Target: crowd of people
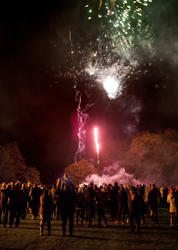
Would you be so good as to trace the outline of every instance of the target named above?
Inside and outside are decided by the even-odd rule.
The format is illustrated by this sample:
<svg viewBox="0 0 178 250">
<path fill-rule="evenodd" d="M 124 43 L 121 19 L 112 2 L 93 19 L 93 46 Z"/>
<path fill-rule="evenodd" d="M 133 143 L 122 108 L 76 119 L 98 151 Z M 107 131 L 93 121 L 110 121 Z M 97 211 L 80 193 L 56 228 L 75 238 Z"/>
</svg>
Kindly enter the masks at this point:
<svg viewBox="0 0 178 250">
<path fill-rule="evenodd" d="M 169 207 L 170 219 L 170 227 L 177 227 L 178 223 L 178 186 L 167 188 L 158 188 L 153 184 L 148 187 L 143 185 L 133 186 L 128 186 L 118 185 L 117 181 L 113 185 L 109 184 L 98 187 L 92 183 L 80 186 L 74 185 L 68 176 L 65 173 L 64 176 L 56 181 L 55 185 L 51 186 L 45 186 L 34 184 L 33 185 L 29 182 L 26 184 L 18 182 L 2 183 L 0 186 L 0 223 L 3 227 L 7 227 L 11 228 L 13 226 L 18 227 L 22 218 L 23 221 L 26 217 L 27 213 L 31 214 L 32 220 L 38 219 L 40 214 L 40 235 L 43 235 L 44 227 L 47 224 L 48 235 L 51 235 L 51 224 L 52 220 L 62 220 L 62 227 L 63 235 L 65 237 L 67 221 L 69 221 L 69 235 L 72 236 L 73 234 L 74 223 L 82 226 L 91 227 L 93 222 L 97 223 L 98 227 L 102 226 L 107 227 L 107 221 L 110 220 L 116 224 L 121 223 L 123 224 L 128 223 L 130 226 L 130 232 L 140 232 L 140 225 L 145 223 L 145 215 L 150 216 L 152 225 L 159 222 L 158 208 L 165 208 Z"/>
</svg>

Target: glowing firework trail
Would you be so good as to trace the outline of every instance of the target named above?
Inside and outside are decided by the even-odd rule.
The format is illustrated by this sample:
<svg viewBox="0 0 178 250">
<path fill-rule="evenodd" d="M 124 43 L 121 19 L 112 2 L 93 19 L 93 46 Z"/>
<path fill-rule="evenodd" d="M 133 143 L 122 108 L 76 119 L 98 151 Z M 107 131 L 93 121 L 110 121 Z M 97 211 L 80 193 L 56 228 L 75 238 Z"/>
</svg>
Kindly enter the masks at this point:
<svg viewBox="0 0 178 250">
<path fill-rule="evenodd" d="M 98 128 L 96 127 L 94 127 L 94 136 L 96 148 L 97 158 L 97 162 L 99 165 L 99 152 L 100 146 L 98 142 Z"/>
<path fill-rule="evenodd" d="M 81 160 L 82 158 L 82 154 L 84 153 L 85 149 L 85 140 L 86 132 L 85 127 L 88 116 L 88 115 L 85 110 L 82 110 L 81 105 L 81 95 L 78 96 L 79 92 L 77 92 L 76 95 L 76 99 L 79 98 L 78 102 L 79 101 L 77 109 L 77 115 L 78 131 L 77 135 L 78 139 L 78 147 L 77 151 L 75 155 L 75 161 Z"/>
</svg>

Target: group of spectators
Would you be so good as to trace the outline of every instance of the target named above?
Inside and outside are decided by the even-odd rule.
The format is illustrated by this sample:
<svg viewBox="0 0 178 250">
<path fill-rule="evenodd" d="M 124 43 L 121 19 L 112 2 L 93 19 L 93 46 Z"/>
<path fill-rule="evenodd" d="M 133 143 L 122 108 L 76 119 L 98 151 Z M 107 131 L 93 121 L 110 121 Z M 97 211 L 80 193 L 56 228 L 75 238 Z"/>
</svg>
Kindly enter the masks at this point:
<svg viewBox="0 0 178 250">
<path fill-rule="evenodd" d="M 20 182 L 2 183 L 0 187 L 0 224 L 4 227 L 18 227 L 21 219 L 25 219 L 27 212 L 31 214 L 33 220 L 37 219 L 38 215 L 40 215 L 40 235 L 43 235 L 44 227 L 46 223 L 49 236 L 51 233 L 51 223 L 53 219 L 62 220 L 63 237 L 66 233 L 67 218 L 69 221 L 69 235 L 73 236 L 74 219 L 76 224 L 81 224 L 81 226 L 91 227 L 94 220 L 101 228 L 103 220 L 103 226 L 107 228 L 107 222 L 108 218 L 117 224 L 120 223 L 124 224 L 129 223 L 131 232 L 140 232 L 140 225 L 145 223 L 145 215 L 150 216 L 152 224 L 159 223 L 158 208 L 165 208 L 169 206 L 170 218 L 170 227 L 177 226 L 178 224 L 178 186 L 167 188 L 158 188 L 153 184 L 148 187 L 140 185 L 136 186 L 127 186 L 119 185 L 116 181 L 114 185 L 105 185 L 98 187 L 92 183 L 88 185 L 78 186 L 74 185 L 68 176 L 65 173 L 64 176 L 56 181 L 55 185 L 51 186 L 37 186 L 39 185 L 29 183 L 25 184 Z M 110 215 L 110 217 L 106 217 L 106 213 Z"/>
</svg>

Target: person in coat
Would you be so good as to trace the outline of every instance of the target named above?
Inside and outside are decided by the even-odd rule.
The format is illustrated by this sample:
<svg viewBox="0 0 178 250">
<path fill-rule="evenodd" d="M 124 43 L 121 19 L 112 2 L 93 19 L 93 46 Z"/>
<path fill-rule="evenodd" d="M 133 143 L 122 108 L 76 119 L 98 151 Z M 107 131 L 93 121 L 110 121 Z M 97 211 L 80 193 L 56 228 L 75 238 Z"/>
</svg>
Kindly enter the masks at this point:
<svg viewBox="0 0 178 250">
<path fill-rule="evenodd" d="M 43 233 L 45 224 L 47 224 L 48 235 L 51 235 L 51 223 L 53 215 L 54 207 L 53 199 L 51 194 L 50 194 L 48 189 L 46 188 L 44 188 L 43 193 L 40 198 L 40 234 L 42 237 Z"/>
<path fill-rule="evenodd" d="M 172 228 L 174 223 L 176 223 L 176 211 L 177 213 L 176 206 L 176 202 L 175 193 L 172 187 L 171 189 L 170 187 L 169 192 L 167 198 L 167 203 L 171 206 L 169 207 L 170 219 L 170 227 Z"/>
<path fill-rule="evenodd" d="M 74 189 L 74 185 L 70 182 L 64 182 L 62 188 L 60 200 L 61 204 L 61 210 L 62 222 L 63 236 L 65 236 L 66 232 L 67 219 L 68 221 L 69 219 L 69 235 L 72 236 L 73 236 L 74 217 L 75 210 L 76 194 Z"/>
<path fill-rule="evenodd" d="M 128 193 L 128 206 L 129 216 L 129 220 L 131 232 L 134 232 L 134 220 L 136 224 L 136 232 L 138 233 L 140 230 L 140 207 L 138 195 L 136 189 L 133 187 L 131 187 Z"/>
<path fill-rule="evenodd" d="M 7 227 L 6 226 L 8 222 L 8 213 L 9 209 L 8 204 L 8 199 L 10 191 L 10 185 L 3 183 L 1 187 L 0 194 L 0 198 L 1 214 L 2 212 L 1 217 L 1 222 L 3 227 Z"/>
<path fill-rule="evenodd" d="M 158 210 L 160 198 L 160 193 L 158 189 L 156 187 L 154 183 L 153 185 L 152 183 L 151 188 L 148 195 L 148 202 L 150 210 L 150 217 L 151 215 L 152 224 L 156 223 L 155 222 L 159 224 L 158 214 Z"/>
</svg>

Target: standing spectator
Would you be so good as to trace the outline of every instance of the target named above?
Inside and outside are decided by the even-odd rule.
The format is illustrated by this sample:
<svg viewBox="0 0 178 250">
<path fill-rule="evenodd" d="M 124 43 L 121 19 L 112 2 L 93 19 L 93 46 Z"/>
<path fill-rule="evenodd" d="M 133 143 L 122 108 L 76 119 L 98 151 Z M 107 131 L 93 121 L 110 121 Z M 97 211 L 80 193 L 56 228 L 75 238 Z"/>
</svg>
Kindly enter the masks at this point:
<svg viewBox="0 0 178 250">
<path fill-rule="evenodd" d="M 151 189 L 148 195 L 148 202 L 150 210 L 151 220 L 152 220 L 152 224 L 156 223 L 155 222 L 159 224 L 158 213 L 158 209 L 160 197 L 160 193 L 158 189 L 155 186 L 155 184 L 152 184 L 151 187 Z"/>
<path fill-rule="evenodd" d="M 29 201 L 29 193 L 27 188 L 25 184 L 23 183 L 21 188 L 22 202 L 21 215 L 21 219 L 25 219 L 26 218 L 27 204 Z"/>
<path fill-rule="evenodd" d="M 77 226 L 80 218 L 81 221 L 81 225 L 83 226 L 85 213 L 85 202 L 84 195 L 80 187 L 77 188 L 76 197 L 76 222 Z"/>
<path fill-rule="evenodd" d="M 15 216 L 16 206 L 16 193 L 15 186 L 13 182 L 11 182 L 10 185 L 10 190 L 8 198 L 8 202 L 9 216 L 9 223 L 8 227 L 11 228 L 13 224 Z"/>
<path fill-rule="evenodd" d="M 143 196 L 144 198 L 144 185 L 143 187 L 141 186 L 140 186 L 137 191 L 138 195 L 139 202 L 140 208 L 141 223 L 144 224 L 145 224 L 145 220 L 146 206 L 145 202 Z"/>
<path fill-rule="evenodd" d="M 91 225 L 92 221 L 95 216 L 95 193 L 93 183 L 90 183 L 89 187 L 84 191 L 85 206 L 86 216 L 86 225 L 87 227 L 91 227 Z"/>
<path fill-rule="evenodd" d="M 41 189 L 37 187 L 37 184 L 34 184 L 31 190 L 29 195 L 30 197 L 30 205 L 32 212 L 32 218 L 33 220 L 37 218 L 40 204 L 40 197 L 42 193 Z"/>
<path fill-rule="evenodd" d="M 55 194 L 56 192 L 56 185 L 55 183 L 52 187 L 51 185 L 50 191 L 51 197 L 52 195 L 53 203 L 53 218 L 55 221 L 56 217 L 57 206 L 56 203 L 56 198 Z"/>
<path fill-rule="evenodd" d="M 57 180 L 57 185 L 58 185 L 61 192 L 66 189 L 66 187 L 73 185 L 73 184 L 67 173 L 64 173 L 63 177 L 62 178 Z"/>
<path fill-rule="evenodd" d="M 134 220 L 136 223 L 136 232 L 138 233 L 140 230 L 140 206 L 138 196 L 136 191 L 134 187 L 133 187 L 129 190 L 128 197 L 128 204 L 129 216 L 129 220 L 130 224 L 131 232 L 134 232 Z"/>
<path fill-rule="evenodd" d="M 22 210 L 24 200 L 22 199 L 24 198 L 23 195 L 20 185 L 20 182 L 16 182 L 15 185 L 15 212 L 14 216 L 15 220 L 15 227 L 18 227 L 20 223 L 20 221 Z M 13 222 L 12 223 L 13 225 Z"/>
<path fill-rule="evenodd" d="M 168 191 L 168 187 L 166 187 L 166 189 L 165 187 L 163 192 L 164 194 L 164 200 L 163 198 L 164 202 L 163 200 L 164 204 L 164 208 L 167 208 L 168 206 L 167 199 Z"/>
<path fill-rule="evenodd" d="M 101 227 L 101 219 L 105 220 L 104 221 L 104 227 L 108 226 L 107 225 L 107 220 L 105 214 L 105 209 L 107 202 L 107 194 L 104 189 L 102 189 L 98 188 L 95 193 L 96 201 L 97 214 L 98 218 L 98 227 Z"/>
<path fill-rule="evenodd" d="M 149 204 L 148 197 L 151 187 L 149 186 L 145 186 L 144 191 L 143 199 L 144 199 L 146 212 L 147 216 L 149 213 Z"/>
<path fill-rule="evenodd" d="M 42 237 L 45 224 L 47 224 L 48 235 L 51 235 L 51 224 L 53 213 L 54 206 L 53 201 L 51 194 L 49 194 L 49 190 L 45 188 L 43 191 L 43 193 L 40 198 L 40 234 Z"/>
<path fill-rule="evenodd" d="M 167 198 L 167 204 L 168 202 L 170 206 L 169 210 L 170 214 L 170 227 L 172 228 L 175 221 L 176 224 L 175 218 L 176 220 L 176 211 L 177 213 L 176 206 L 176 201 L 174 192 L 173 188 L 170 188 L 169 191 Z"/>
<path fill-rule="evenodd" d="M 8 219 L 8 200 L 10 189 L 10 185 L 5 185 L 7 184 L 3 183 L 0 191 L 0 199 L 1 213 L 2 211 L 1 218 L 1 222 L 3 227 L 6 227 Z"/>
<path fill-rule="evenodd" d="M 160 187 L 160 208 L 164 208 L 164 187 Z"/>
<path fill-rule="evenodd" d="M 124 224 L 125 224 L 125 217 L 127 213 L 128 215 L 128 198 L 127 193 L 122 185 L 121 185 L 116 197 L 117 203 L 117 218 L 115 223 L 116 225 L 121 218 L 121 223 Z"/>
<path fill-rule="evenodd" d="M 119 191 L 110 184 L 108 186 L 108 197 L 109 205 L 111 220 L 114 221 L 112 220 L 116 219 L 117 213 L 117 201 L 116 197 L 118 192 Z"/>
<path fill-rule="evenodd" d="M 175 222 L 176 228 L 178 225 L 178 186 L 176 186 L 175 189 L 175 198 L 176 212 L 176 217 Z"/>
<path fill-rule="evenodd" d="M 65 185 L 63 185 L 63 190 L 61 193 L 61 208 L 62 222 L 63 236 L 65 236 L 66 231 L 67 219 L 69 219 L 69 233 L 71 237 L 73 234 L 74 215 L 75 209 L 75 205 L 76 195 L 75 193 L 73 184 L 71 182 L 69 183 L 65 183 Z"/>
<path fill-rule="evenodd" d="M 55 207 L 56 214 L 56 218 L 58 221 L 61 214 L 61 209 L 60 194 L 61 192 L 60 187 L 60 183 L 61 182 L 57 181 L 55 190 L 54 195 L 55 205 L 56 209 Z"/>
</svg>

